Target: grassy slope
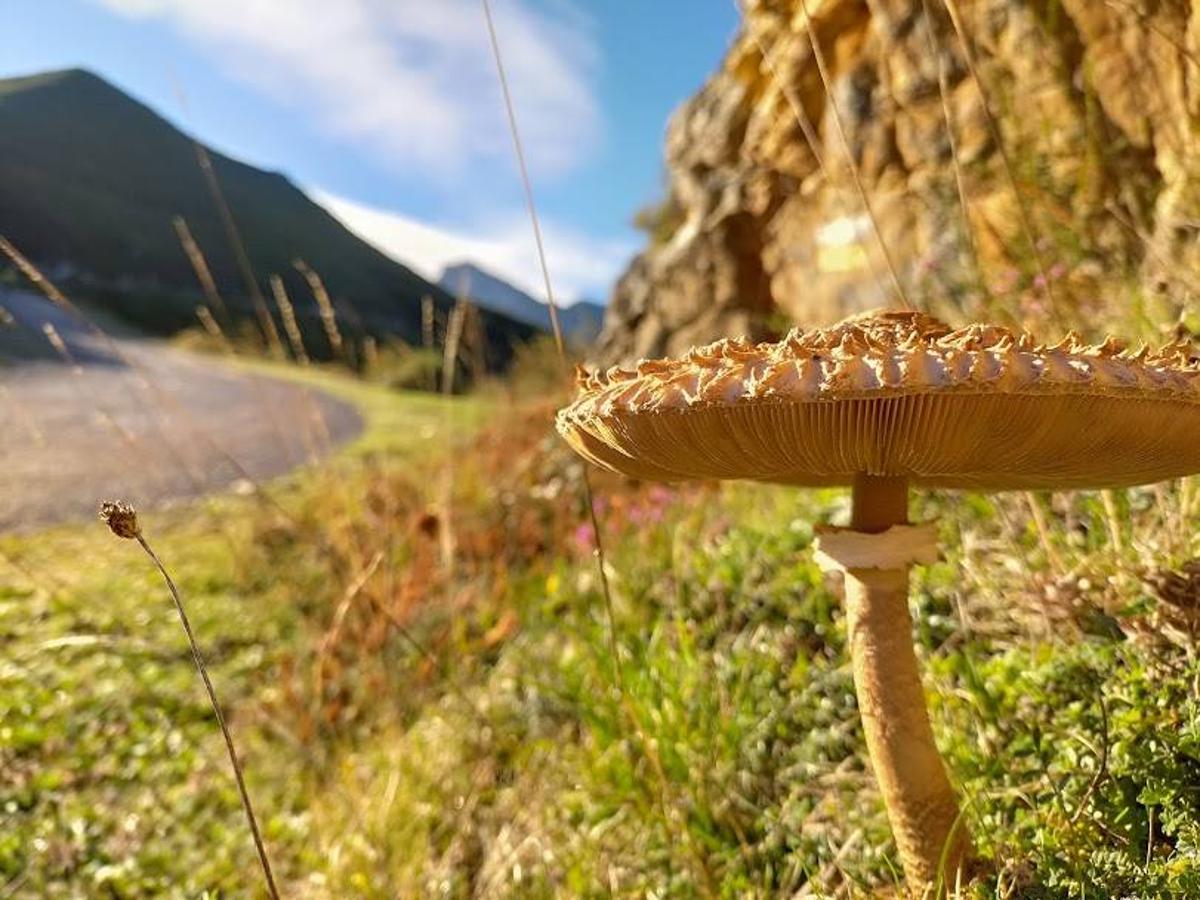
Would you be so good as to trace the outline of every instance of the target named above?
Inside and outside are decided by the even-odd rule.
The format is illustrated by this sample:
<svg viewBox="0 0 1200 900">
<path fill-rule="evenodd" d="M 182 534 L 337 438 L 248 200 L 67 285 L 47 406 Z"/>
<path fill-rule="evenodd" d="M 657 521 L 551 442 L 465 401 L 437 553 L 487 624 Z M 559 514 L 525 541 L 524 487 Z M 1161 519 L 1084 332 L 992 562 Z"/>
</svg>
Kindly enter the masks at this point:
<svg viewBox="0 0 1200 900">
<path fill-rule="evenodd" d="M 230 707 L 279 868 L 293 893 L 316 896 L 790 895 L 807 881 L 817 897 L 846 884 L 853 895 L 895 884 L 887 826 L 864 763 L 836 593 L 811 563 L 811 523 L 845 514 L 843 494 L 738 486 L 671 491 L 600 481 L 618 631 L 611 640 L 577 500 L 580 469 L 536 421 L 519 454 L 503 438 L 523 425 L 509 412 L 483 445 L 452 454 L 442 428 L 468 432 L 486 417 L 480 406 L 384 393 L 306 372 L 365 403 L 373 427 L 336 470 L 288 478 L 272 490 L 293 520 L 245 499 L 221 499 L 145 519 L 149 534 L 178 575 Z M 915 513 L 942 521 L 947 560 L 918 574 L 913 593 L 939 740 L 966 795 L 980 849 L 997 863 L 983 897 L 1188 897 L 1200 892 L 1200 730 L 1194 636 L 1186 606 L 1154 599 L 1136 573 L 1196 555 L 1194 486 L 1120 494 L 1113 519 L 1095 494 L 1055 498 L 1048 539 L 1038 538 L 1024 498 L 921 498 Z M 0 542 L 1 550 L 34 578 L 7 567 L 0 619 L 5 645 L 0 673 L 0 873 L 30 894 L 195 895 L 205 889 L 241 895 L 256 871 L 224 760 L 164 592 L 140 554 L 95 526 Z M 437 546 L 421 540 L 445 483 L 435 473 L 455 457 L 456 576 L 438 581 Z M 335 612 L 375 551 L 388 555 L 363 592 L 397 605 L 412 635 L 438 654 L 434 663 L 358 601 L 337 630 Z M 614 690 L 613 646 L 621 654 L 624 692 Z"/>
</svg>

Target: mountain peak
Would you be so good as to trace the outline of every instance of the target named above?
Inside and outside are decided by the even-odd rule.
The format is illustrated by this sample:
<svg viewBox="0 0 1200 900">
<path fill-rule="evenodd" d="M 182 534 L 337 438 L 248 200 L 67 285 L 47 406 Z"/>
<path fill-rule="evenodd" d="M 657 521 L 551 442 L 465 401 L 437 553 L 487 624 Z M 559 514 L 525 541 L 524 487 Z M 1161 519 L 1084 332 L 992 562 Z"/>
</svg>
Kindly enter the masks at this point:
<svg viewBox="0 0 1200 900">
<path fill-rule="evenodd" d="M 221 219 L 197 161 L 193 140 L 157 112 L 90 70 L 73 68 L 0 80 L 0 231 L 35 261 L 73 275 L 75 287 L 152 331 L 168 332 L 195 324 L 196 278 L 174 230 L 173 218 L 184 218 L 230 308 L 241 317 L 251 317 L 251 303 Z M 226 199 L 238 221 L 245 250 L 261 282 L 274 272 L 288 281 L 300 313 L 311 314 L 307 284 L 295 273 L 291 262 L 299 257 L 320 273 L 335 301 L 352 303 L 356 316 L 369 330 L 415 342 L 421 340 L 421 297 L 431 295 L 442 312 L 453 302 L 447 294 L 365 243 L 285 178 L 214 152 L 208 154 Z M 526 325 L 489 316 L 498 361 L 509 352 L 509 344 L 532 333 Z"/>
<path fill-rule="evenodd" d="M 127 97 L 119 88 L 92 70 L 81 67 L 69 67 L 61 69 L 40 72 L 0 79 L 0 94 L 13 94 L 30 91 L 59 90 L 63 89 L 80 90 L 92 90 L 99 88 Z"/>
<path fill-rule="evenodd" d="M 483 308 L 504 314 L 544 331 L 551 330 L 550 315 L 546 304 L 473 262 L 463 261 L 446 266 L 438 280 L 438 285 L 454 296 L 465 296 Z M 587 301 L 579 301 L 570 306 L 558 308 L 560 323 L 565 334 L 578 343 L 589 343 L 595 340 L 601 328 L 604 311 L 603 306 Z"/>
</svg>

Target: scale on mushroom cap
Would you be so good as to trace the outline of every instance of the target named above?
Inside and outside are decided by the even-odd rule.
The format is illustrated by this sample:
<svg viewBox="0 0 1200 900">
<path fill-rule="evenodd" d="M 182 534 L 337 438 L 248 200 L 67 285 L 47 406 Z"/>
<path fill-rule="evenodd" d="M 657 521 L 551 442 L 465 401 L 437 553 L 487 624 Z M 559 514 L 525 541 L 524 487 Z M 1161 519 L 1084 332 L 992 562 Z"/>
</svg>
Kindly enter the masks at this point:
<svg viewBox="0 0 1200 900">
<path fill-rule="evenodd" d="M 971 859 L 971 843 L 932 733 L 913 646 L 907 599 L 909 567 L 937 559 L 936 534 L 932 524 L 908 524 L 907 499 L 909 486 L 975 490 L 1106 488 L 1144 484 L 1200 472 L 1200 363 L 1189 343 L 1128 352 L 1115 338 L 1089 347 L 1072 335 L 1052 347 L 1002 327 L 974 325 L 956 330 L 923 313 L 887 311 L 855 316 L 827 329 L 797 330 L 776 344 L 727 339 L 692 351 L 684 358 L 641 362 L 634 370 L 579 375 L 580 396 L 557 415 L 558 430 L 580 455 L 609 470 L 648 480 L 739 479 L 807 486 L 850 485 L 853 497 L 850 527 L 819 529 L 818 560 L 845 573 L 848 637 L 864 733 L 910 887 L 918 891 L 953 883 Z"/>
</svg>

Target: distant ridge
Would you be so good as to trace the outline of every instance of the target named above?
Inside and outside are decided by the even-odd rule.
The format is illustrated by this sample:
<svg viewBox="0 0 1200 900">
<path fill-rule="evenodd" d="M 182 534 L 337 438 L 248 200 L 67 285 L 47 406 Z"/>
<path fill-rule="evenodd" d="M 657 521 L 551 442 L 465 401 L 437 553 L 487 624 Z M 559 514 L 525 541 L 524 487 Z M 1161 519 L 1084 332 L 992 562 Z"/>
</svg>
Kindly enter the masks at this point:
<svg viewBox="0 0 1200 900">
<path fill-rule="evenodd" d="M 439 279 L 439 285 L 452 295 L 464 294 L 484 309 L 503 314 L 544 331 L 551 331 L 548 307 L 509 283 L 474 264 L 464 262 L 445 267 Z M 592 343 L 599 334 L 603 321 L 604 307 L 591 301 L 581 300 L 569 306 L 558 308 L 559 318 L 564 334 L 576 344 L 585 345 Z"/>
<path fill-rule="evenodd" d="M 0 231 L 24 252 L 93 300 L 152 332 L 169 333 L 196 322 L 197 283 L 172 227 L 172 216 L 182 215 L 188 222 L 231 306 L 243 317 L 251 312 L 237 266 L 197 161 L 192 140 L 158 114 L 90 71 L 74 69 L 0 80 Z M 283 275 L 300 312 L 315 318 L 308 287 L 292 268 L 292 260 L 302 258 L 321 275 L 348 320 L 359 318 L 364 329 L 416 342 L 421 336 L 421 296 L 430 295 L 443 313 L 454 302 L 447 293 L 357 237 L 280 173 L 264 171 L 209 150 L 213 165 L 236 219 L 262 290 L 270 273 Z M 512 343 L 532 336 L 531 326 L 493 313 L 484 322 L 490 353 L 498 360 L 508 357 Z M 318 341 L 319 329 L 307 329 Z"/>
</svg>

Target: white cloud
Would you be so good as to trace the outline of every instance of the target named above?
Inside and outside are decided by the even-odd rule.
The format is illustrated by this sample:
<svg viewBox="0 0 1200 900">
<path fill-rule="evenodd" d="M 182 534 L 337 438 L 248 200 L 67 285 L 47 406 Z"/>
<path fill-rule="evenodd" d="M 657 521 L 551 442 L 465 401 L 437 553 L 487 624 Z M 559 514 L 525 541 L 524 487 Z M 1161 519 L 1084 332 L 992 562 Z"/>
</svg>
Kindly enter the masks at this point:
<svg viewBox="0 0 1200 900">
<path fill-rule="evenodd" d="M 92 0 L 125 17 L 162 19 L 215 54 L 230 73 L 283 102 L 312 113 L 321 126 L 400 168 L 450 176 L 480 162 L 511 157 L 508 128 L 479 0 Z M 564 172 L 580 162 L 599 137 L 600 117 L 589 79 L 599 57 L 589 21 L 557 4 L 555 14 L 532 10 L 527 0 L 496 0 L 493 9 L 530 163 L 542 177 Z"/>
<path fill-rule="evenodd" d="M 544 302 L 545 290 L 527 216 L 517 213 L 495 218 L 468 231 L 446 228 L 421 222 L 406 216 L 355 202 L 318 190 L 308 193 L 355 233 L 428 279 L 436 280 L 446 265 L 466 261 L 473 262 Z M 549 267 L 558 301 L 568 304 L 583 297 L 602 300 L 638 245 L 633 239 L 597 240 L 552 222 L 542 222 Z"/>
</svg>

